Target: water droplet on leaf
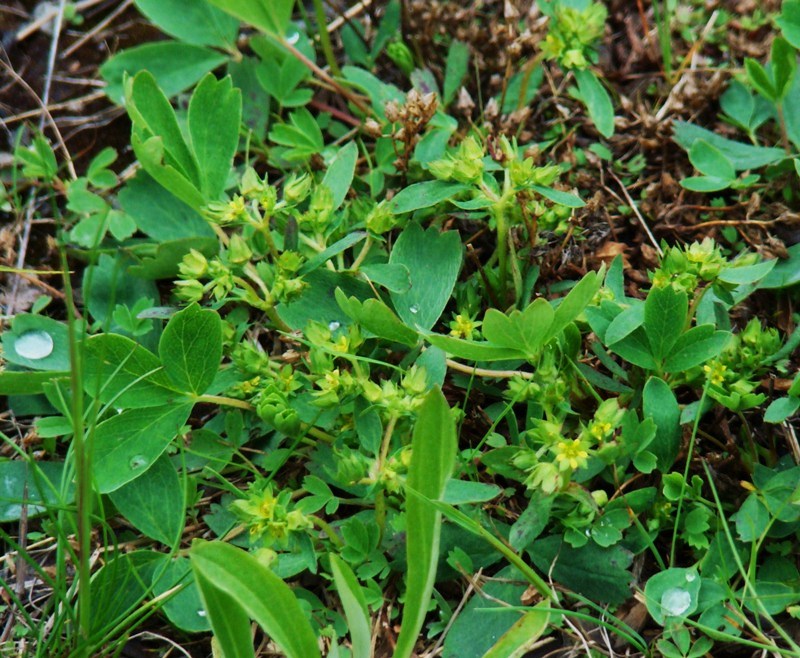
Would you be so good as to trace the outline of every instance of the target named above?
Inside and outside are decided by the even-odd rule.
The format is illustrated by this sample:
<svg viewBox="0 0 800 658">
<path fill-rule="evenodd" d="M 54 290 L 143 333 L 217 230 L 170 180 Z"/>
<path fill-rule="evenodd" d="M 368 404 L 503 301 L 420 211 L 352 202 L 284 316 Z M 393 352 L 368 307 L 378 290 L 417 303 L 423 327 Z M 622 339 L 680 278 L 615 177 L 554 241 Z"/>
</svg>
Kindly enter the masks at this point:
<svg viewBox="0 0 800 658">
<path fill-rule="evenodd" d="M 206 617 L 207 614 L 205 610 L 201 609 L 199 610 L 197 610 L 197 615 L 201 617 Z"/>
<path fill-rule="evenodd" d="M 418 305 L 415 304 L 410 307 L 409 310 L 412 314 L 417 314 L 419 311 L 420 310 Z"/>
<path fill-rule="evenodd" d="M 286 37 L 286 41 L 291 45 L 295 44 L 299 41 L 300 37 L 300 36 L 299 32 L 295 31 L 290 34 Z"/>
<path fill-rule="evenodd" d="M 691 607 L 692 598 L 690 593 L 682 588 L 670 588 L 663 593 L 661 599 L 661 605 L 665 613 L 670 616 L 679 616 L 686 612 Z"/>
<path fill-rule="evenodd" d="M 54 345 L 53 338 L 47 332 L 40 330 L 32 330 L 24 333 L 18 337 L 14 345 L 14 348 L 18 355 L 24 358 L 34 360 L 42 359 L 50 355 L 53 351 Z"/>
<path fill-rule="evenodd" d="M 337 321 L 331 321 L 328 325 L 329 331 L 333 332 L 340 328 L 341 324 Z"/>
<path fill-rule="evenodd" d="M 687 582 L 693 582 L 696 578 L 696 574 L 692 573 L 693 572 L 690 572 L 686 573 L 685 578 Z"/>
</svg>

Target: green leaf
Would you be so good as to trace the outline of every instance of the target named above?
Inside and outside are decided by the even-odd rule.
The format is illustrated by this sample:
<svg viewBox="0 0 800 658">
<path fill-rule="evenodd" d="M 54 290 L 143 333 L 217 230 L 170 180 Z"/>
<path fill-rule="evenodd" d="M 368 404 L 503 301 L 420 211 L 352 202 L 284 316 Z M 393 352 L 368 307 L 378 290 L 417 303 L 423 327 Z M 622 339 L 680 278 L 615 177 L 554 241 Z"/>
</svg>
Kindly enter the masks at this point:
<svg viewBox="0 0 800 658">
<path fill-rule="evenodd" d="M 770 63 L 778 102 L 782 102 L 788 93 L 792 83 L 797 67 L 797 52 L 793 46 L 785 39 L 781 37 L 776 37 L 772 42 Z"/>
<path fill-rule="evenodd" d="M 154 24 L 165 33 L 185 43 L 201 46 L 216 46 L 224 49 L 235 46 L 239 23 L 223 12 L 209 4 L 204 0 L 194 0 L 188 3 L 183 0 L 135 0 L 136 7 Z"/>
<path fill-rule="evenodd" d="M 439 555 L 439 543 L 441 528 L 441 513 L 421 496 L 433 501 L 441 500 L 446 484 L 453 470 L 457 448 L 455 422 L 442 391 L 437 386 L 428 393 L 419 409 L 412 437 L 412 455 L 406 482 L 406 487 L 421 495 L 409 495 L 406 499 L 406 542 L 407 564 L 406 591 L 401 628 L 394 654 L 394 658 L 409 658 L 413 651 L 425 618 L 434 583 Z"/>
<path fill-rule="evenodd" d="M 448 51 L 445 67 L 444 85 L 442 101 L 445 107 L 450 104 L 468 71 L 470 50 L 468 45 L 461 41 L 453 39 L 450 44 Z"/>
<path fill-rule="evenodd" d="M 112 501 L 119 511 L 131 524 L 145 535 L 168 546 L 175 546 L 179 540 L 183 528 L 184 516 L 183 489 L 176 470 L 167 456 L 163 453 L 144 474 L 114 491 L 110 495 Z"/>
<path fill-rule="evenodd" d="M 764 421 L 771 423 L 781 423 L 788 418 L 796 413 L 800 407 L 800 398 L 796 397 L 784 397 L 774 400 L 767 408 L 764 415 Z"/>
<path fill-rule="evenodd" d="M 324 268 L 318 268 L 303 277 L 308 285 L 297 299 L 289 303 L 279 305 L 277 309 L 280 317 L 291 329 L 302 330 L 311 319 L 329 324 L 336 321 L 341 325 L 349 325 L 351 321 L 338 305 L 335 294 L 336 288 L 341 288 L 347 296 L 353 296 L 359 299 L 371 298 L 374 294 L 367 284 L 358 280 L 352 275 L 330 271 Z"/>
<path fill-rule="evenodd" d="M 205 392 L 213 380 L 219 368 L 222 355 L 222 321 L 216 312 L 210 310 L 202 309 L 195 303 L 172 317 L 163 332 L 159 344 L 159 355 L 165 371 L 175 386 L 181 390 L 199 395 Z"/>
<path fill-rule="evenodd" d="M 796 0 L 784 0 L 781 10 L 781 14 L 776 18 L 776 22 L 781 29 L 783 36 L 790 44 L 796 48 L 800 48 L 800 3 Z"/>
<path fill-rule="evenodd" d="M 760 167 L 782 161 L 787 157 L 784 150 L 777 148 L 756 146 L 727 139 L 711 131 L 689 123 L 679 121 L 674 123 L 674 140 L 688 152 L 696 140 L 704 140 L 722 152 L 733 164 L 737 171 L 760 168 Z"/>
<path fill-rule="evenodd" d="M 502 489 L 498 486 L 493 484 L 454 479 L 451 478 L 447 481 L 442 499 L 446 503 L 452 505 L 460 505 L 470 503 L 479 503 L 488 501 L 493 499 L 502 493 Z"/>
<path fill-rule="evenodd" d="M 481 342 L 465 340 L 438 334 L 430 334 L 425 337 L 429 343 L 456 357 L 478 362 L 487 361 L 495 361 L 524 358 L 526 353 L 517 348 L 499 346 L 488 342 Z"/>
<path fill-rule="evenodd" d="M 556 496 L 547 496 L 539 492 L 534 491 L 528 505 L 511 527 L 509 534 L 509 544 L 517 551 L 524 550 L 543 532 L 549 522 L 551 509 Z"/>
<path fill-rule="evenodd" d="M 340 308 L 363 328 L 377 336 L 412 347 L 416 345 L 419 338 L 417 333 L 401 322 L 388 306 L 378 299 L 372 298 L 368 299 L 362 303 L 355 297 L 348 298 L 341 289 L 336 289 L 336 298 Z"/>
<path fill-rule="evenodd" d="M 540 298 L 531 303 L 524 311 L 514 310 L 508 316 L 493 308 L 486 312 L 483 322 L 483 333 L 489 342 L 496 345 L 517 350 L 524 350 L 526 354 L 532 356 L 536 354 L 548 338 L 555 314 L 551 305 L 546 299 Z"/>
<path fill-rule="evenodd" d="M 680 448 L 681 435 L 680 420 L 680 408 L 674 394 L 667 383 L 656 377 L 649 377 L 643 391 L 643 417 L 652 419 L 656 426 L 656 435 L 654 439 L 648 446 L 649 451 L 656 455 L 658 462 L 657 467 L 662 473 L 666 473 L 674 463 Z"/>
<path fill-rule="evenodd" d="M 800 282 L 800 244 L 796 244 L 788 248 L 789 257 L 783 260 L 779 260 L 771 272 L 764 278 L 759 287 L 769 289 L 786 288 Z"/>
<path fill-rule="evenodd" d="M 55 379 L 61 379 L 69 377 L 69 371 L 44 371 L 40 372 L 18 371 L 11 371 L 5 370 L 0 373 L 0 396 L 35 395 L 43 392 L 43 384 L 51 381 Z"/>
<path fill-rule="evenodd" d="M 411 285 L 410 274 L 406 266 L 397 264 L 391 264 L 375 263 L 377 264 L 364 265 L 359 268 L 359 272 L 372 283 L 382 286 L 389 291 L 402 294 L 408 291 Z"/>
<path fill-rule="evenodd" d="M 278 144 L 288 148 L 280 154 L 287 162 L 302 162 L 321 152 L 324 147 L 324 141 L 321 129 L 312 114 L 306 108 L 302 107 L 289 115 L 289 123 L 275 124 L 269 133 L 269 138 Z"/>
<path fill-rule="evenodd" d="M 686 322 L 688 311 L 688 298 L 685 292 L 676 290 L 673 286 L 669 285 L 662 288 L 654 287 L 649 291 L 644 307 L 644 326 L 653 357 L 659 362 L 668 354 L 683 331 Z"/>
<path fill-rule="evenodd" d="M 353 180 L 358 153 L 357 144 L 353 141 L 351 141 L 339 151 L 335 157 L 331 162 L 321 183 L 327 186 L 331 191 L 333 195 L 333 201 L 332 206 L 334 210 L 339 208 L 345 199 Z"/>
<path fill-rule="evenodd" d="M 656 623 L 664 625 L 669 618 L 683 619 L 696 611 L 698 607 L 701 581 L 696 569 L 670 568 L 655 574 L 648 579 L 644 589 L 645 603 L 648 610 Z"/>
<path fill-rule="evenodd" d="M 66 501 L 59 497 L 63 487 L 64 462 L 35 462 L 26 460 L 4 461 L 0 462 L 0 524 L 18 521 L 22 513 L 24 503 L 27 503 L 26 513 L 30 519 L 41 514 L 51 505 L 64 505 L 71 502 L 75 487 L 69 483 Z"/>
<path fill-rule="evenodd" d="M 458 183 L 436 180 L 411 184 L 393 197 L 390 206 L 394 213 L 400 214 L 434 206 L 444 201 L 450 200 L 465 191 L 471 189 L 468 185 Z"/>
<path fill-rule="evenodd" d="M 141 169 L 133 179 L 129 180 L 120 191 L 118 199 L 126 213 L 133 217 L 140 231 L 160 242 L 196 237 L 204 237 L 217 239 L 212 228 L 199 212 L 179 199 L 145 172 Z"/>
<path fill-rule="evenodd" d="M 607 346 L 612 346 L 618 343 L 633 333 L 643 325 L 645 313 L 644 304 L 636 303 L 617 315 L 608 325 L 605 332 L 604 341 Z"/>
<path fill-rule="evenodd" d="M 161 610 L 172 624 L 181 630 L 193 633 L 208 632 L 211 628 L 207 613 L 203 605 L 198 585 L 192 574 L 190 560 L 184 557 L 171 557 L 167 555 L 162 555 L 163 560 L 167 565 L 162 569 L 160 564 L 154 569 L 153 596 L 160 596 L 176 587 L 182 588 L 171 594 L 164 603 Z"/>
<path fill-rule="evenodd" d="M 13 318 L 10 331 L 2 332 L 3 358 L 10 363 L 27 368 L 44 371 L 64 371 L 70 369 L 69 342 L 68 330 L 66 325 L 44 316 L 31 314 L 20 314 Z"/>
<path fill-rule="evenodd" d="M 208 0 L 214 5 L 231 15 L 267 33 L 283 36 L 288 28 L 294 5 L 294 0 Z"/>
<path fill-rule="evenodd" d="M 189 102 L 187 125 L 193 154 L 198 170 L 199 189 L 210 202 L 218 200 L 225 188 L 238 146 L 242 107 L 241 91 L 232 87 L 230 75 L 219 81 L 210 73 L 200 81 Z"/>
<path fill-rule="evenodd" d="M 90 314 L 94 320 L 105 326 L 112 325 L 113 314 L 119 305 L 133 308 L 140 299 L 159 299 L 159 293 L 154 283 L 139 278 L 131 272 L 132 266 L 135 262 L 125 255 L 119 254 L 113 257 L 103 252 L 95 265 L 87 266 L 82 281 L 82 290 L 85 302 Z"/>
<path fill-rule="evenodd" d="M 440 232 L 437 228 L 432 226 L 426 232 L 418 223 L 410 223 L 398 238 L 390 256 L 390 263 L 405 266 L 410 273 L 411 287 L 406 293 L 391 293 L 391 300 L 399 317 L 410 327 L 426 331 L 432 328 L 441 315 L 449 300 L 461 267 L 463 249 L 459 233 L 455 231 Z"/>
<path fill-rule="evenodd" d="M 736 285 L 749 284 L 755 283 L 765 278 L 779 262 L 776 258 L 752 265 L 740 267 L 735 267 L 735 260 L 731 267 L 725 267 L 717 277 L 720 281 Z"/>
<path fill-rule="evenodd" d="M 724 348 L 730 338 L 730 333 L 725 331 L 716 331 L 713 325 L 707 324 L 694 327 L 680 336 L 672 348 L 664 363 L 664 371 L 672 373 L 685 371 L 719 355 Z"/>
<path fill-rule="evenodd" d="M 193 237 L 174 240 L 166 240 L 155 243 L 147 242 L 136 246 L 131 249 L 131 253 L 139 260 L 139 264 L 129 267 L 128 272 L 135 277 L 150 281 L 165 279 L 173 279 L 178 277 L 180 264 L 185 256 L 193 249 L 209 258 L 218 254 L 220 244 L 217 237 Z"/>
<path fill-rule="evenodd" d="M 93 469 L 97 491 L 101 493 L 109 493 L 142 475 L 155 463 L 187 420 L 192 406 L 187 404 L 182 404 L 125 411 L 98 424 L 94 433 L 94 456 Z"/>
<path fill-rule="evenodd" d="M 338 594 L 347 620 L 351 638 L 351 647 L 353 658 L 371 658 L 371 626 L 366 599 L 361 586 L 349 565 L 337 555 L 330 554 L 331 569 Z"/>
<path fill-rule="evenodd" d="M 602 285 L 604 271 L 587 273 L 558 304 L 553 317 L 553 321 L 546 334 L 545 342 L 561 333 L 570 323 L 575 321 L 591 301 Z"/>
<path fill-rule="evenodd" d="M 541 195 L 557 204 L 572 208 L 579 208 L 583 207 L 587 204 L 577 195 L 538 185 L 531 185 L 532 189 Z"/>
<path fill-rule="evenodd" d="M 736 173 L 733 163 L 721 150 L 704 140 L 700 139 L 694 142 L 689 150 L 689 157 L 690 161 L 695 168 L 707 177 L 716 179 L 731 180 L 736 178 Z"/>
<path fill-rule="evenodd" d="M 769 101 L 776 103 L 779 99 L 779 92 L 776 88 L 773 80 L 764 67 L 757 61 L 751 58 L 745 58 L 745 68 L 749 82 L 757 92 Z"/>
<path fill-rule="evenodd" d="M 200 46 L 171 41 L 162 41 L 134 47 L 120 52 L 109 59 L 100 67 L 99 72 L 107 83 L 105 93 L 115 103 L 122 104 L 124 96 L 123 81 L 126 74 L 132 76 L 146 70 L 151 74 L 168 97 L 172 97 L 188 89 L 207 73 L 226 62 L 227 57 L 223 54 Z"/>
<path fill-rule="evenodd" d="M 131 80 L 126 92 L 126 108 L 131 118 L 134 128 L 134 135 L 141 145 L 144 153 L 172 168 L 190 183 L 199 189 L 199 177 L 197 164 L 193 154 L 185 141 L 174 111 L 167 98 L 154 77 L 149 71 L 141 71 Z M 152 142 L 153 137 L 159 141 Z M 158 179 L 151 171 L 151 175 Z"/>
<path fill-rule="evenodd" d="M 104 403 L 112 403 L 117 408 L 135 408 L 159 406 L 173 402 L 182 396 L 174 388 L 172 383 L 164 372 L 160 361 L 154 354 L 127 337 L 114 334 L 101 334 L 89 338 L 85 343 L 84 382 L 84 392 Z"/>
<path fill-rule="evenodd" d="M 229 638 L 231 631 L 241 627 L 241 615 L 236 612 L 230 618 L 231 608 L 211 608 L 208 593 L 212 590 L 217 590 L 223 594 L 222 600 L 243 611 L 252 618 L 289 658 L 314 658 L 320 656 L 316 637 L 306 614 L 292 591 L 283 581 L 251 554 L 226 543 L 196 540 L 190 550 L 192 568 L 199 582 L 215 634 L 226 627 L 226 619 L 233 619 L 232 628 L 218 635 L 218 639 Z M 244 634 L 250 642 L 250 634 L 248 629 Z M 226 650 L 225 658 L 231 658 Z"/>
<path fill-rule="evenodd" d="M 251 625 L 248 615 L 239 604 L 235 597 L 217 587 L 215 583 L 194 567 L 194 560 L 191 560 L 195 578 L 203 605 L 215 637 L 224 658 L 256 658 L 251 637 Z"/>
<path fill-rule="evenodd" d="M 351 231 L 347 235 L 328 247 L 326 249 L 312 257 L 302 266 L 298 272 L 301 276 L 309 273 L 326 263 L 330 259 L 366 238 L 368 234 L 364 231 Z"/>
<path fill-rule="evenodd" d="M 705 193 L 718 191 L 726 189 L 731 185 L 733 179 L 710 176 L 694 176 L 685 178 L 680 181 L 680 185 L 686 189 L 697 192 Z"/>
<path fill-rule="evenodd" d="M 573 71 L 578 87 L 578 91 L 592 121 L 602 136 L 607 138 L 614 134 L 614 112 L 611 100 L 607 91 L 597 77 L 589 68 L 584 69 L 577 69 Z"/>
<path fill-rule="evenodd" d="M 503 635 L 491 649 L 484 654 L 483 658 L 521 658 L 530 652 L 547 629 L 550 619 L 549 602 L 541 602 L 528 611 L 508 630 Z"/>
<path fill-rule="evenodd" d="M 596 601 L 617 605 L 629 598 L 630 592 L 631 573 L 627 570 L 632 560 L 632 555 L 622 547 L 618 546 L 603 548 L 591 542 L 579 548 L 575 548 L 565 543 L 561 536 L 550 536 L 536 540 L 528 552 L 537 568 L 551 576 L 553 580 L 566 586 L 575 591 Z"/>
</svg>

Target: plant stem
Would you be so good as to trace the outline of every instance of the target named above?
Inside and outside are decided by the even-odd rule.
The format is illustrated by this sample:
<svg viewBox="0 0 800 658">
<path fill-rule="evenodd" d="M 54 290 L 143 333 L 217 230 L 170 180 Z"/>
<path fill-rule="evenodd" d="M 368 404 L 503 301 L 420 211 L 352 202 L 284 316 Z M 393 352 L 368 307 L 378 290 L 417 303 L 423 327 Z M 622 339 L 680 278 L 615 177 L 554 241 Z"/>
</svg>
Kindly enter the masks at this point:
<svg viewBox="0 0 800 658">
<path fill-rule="evenodd" d="M 322 0 L 313 0 L 314 7 L 320 41 L 326 61 L 332 73 L 336 76 L 341 76 L 341 71 L 336 61 L 329 33 L 327 27 L 327 23 Z"/>
<path fill-rule="evenodd" d="M 337 548 L 341 549 L 344 547 L 344 543 L 340 537 L 336 533 L 332 526 L 322 519 L 314 515 L 310 515 L 311 521 L 324 532 L 330 540 Z"/>
<path fill-rule="evenodd" d="M 91 580 L 91 566 L 90 562 L 92 525 L 91 520 L 92 492 L 92 454 L 91 437 L 85 436 L 82 370 L 82 357 L 83 337 L 78 335 L 77 314 L 74 304 L 74 298 L 65 251 L 62 246 L 60 255 L 67 311 L 67 322 L 69 341 L 72 428 L 73 432 L 73 453 L 75 457 L 77 524 L 78 545 L 78 625 L 81 638 L 87 640 L 91 634 L 92 616 L 90 578 Z"/>
</svg>

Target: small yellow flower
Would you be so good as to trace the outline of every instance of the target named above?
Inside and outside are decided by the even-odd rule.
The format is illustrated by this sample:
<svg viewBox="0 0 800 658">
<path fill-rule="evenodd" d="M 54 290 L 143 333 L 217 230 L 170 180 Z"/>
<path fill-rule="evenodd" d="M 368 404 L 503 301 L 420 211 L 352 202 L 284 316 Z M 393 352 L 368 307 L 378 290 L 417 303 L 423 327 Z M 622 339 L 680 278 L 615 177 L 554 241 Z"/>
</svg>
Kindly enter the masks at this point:
<svg viewBox="0 0 800 658">
<path fill-rule="evenodd" d="M 561 470 L 565 470 L 570 469 L 574 470 L 583 467 L 587 464 L 588 453 L 581 441 L 578 439 L 561 441 L 555 445 L 556 460 Z"/>
<path fill-rule="evenodd" d="M 450 335 L 458 338 L 471 339 L 476 329 L 482 323 L 476 322 L 467 316 L 460 314 L 455 316 L 454 321 L 450 322 L 451 332 L 450 330 Z"/>
<path fill-rule="evenodd" d="M 613 429 L 613 425 L 609 422 L 597 422 L 592 424 L 590 432 L 593 437 L 599 441 L 605 438 Z"/>
<path fill-rule="evenodd" d="M 704 365 L 703 369 L 711 383 L 714 385 L 721 385 L 724 381 L 725 377 L 724 374 L 728 368 L 724 365 L 716 361 L 711 364 Z"/>
</svg>

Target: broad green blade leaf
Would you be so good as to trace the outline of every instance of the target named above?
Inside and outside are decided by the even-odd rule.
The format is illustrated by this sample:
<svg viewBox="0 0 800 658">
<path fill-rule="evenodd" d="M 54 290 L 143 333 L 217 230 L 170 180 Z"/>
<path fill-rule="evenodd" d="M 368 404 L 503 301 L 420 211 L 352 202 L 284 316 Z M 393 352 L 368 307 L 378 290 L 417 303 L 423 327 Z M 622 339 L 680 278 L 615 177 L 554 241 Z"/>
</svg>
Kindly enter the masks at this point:
<svg viewBox="0 0 800 658">
<path fill-rule="evenodd" d="M 410 274 L 411 288 L 405 293 L 391 293 L 391 300 L 399 317 L 410 327 L 424 331 L 431 329 L 441 315 L 449 300 L 461 267 L 463 247 L 458 232 L 452 231 L 441 233 L 434 226 L 425 231 L 419 224 L 413 223 L 408 225 L 396 241 L 390 257 L 390 263 L 406 266 Z"/>
<path fill-rule="evenodd" d="M 470 53 L 469 46 L 463 42 L 453 38 L 450 44 L 448 51 L 445 68 L 444 86 L 443 91 L 442 102 L 445 107 L 450 104 L 468 71 L 469 57 Z"/>
<path fill-rule="evenodd" d="M 721 150 L 704 140 L 700 139 L 695 141 L 689 150 L 689 157 L 690 161 L 695 168 L 703 174 L 708 177 L 730 180 L 736 178 L 736 172 L 733 163 Z"/>
<path fill-rule="evenodd" d="M 723 268 L 718 277 L 718 280 L 736 285 L 749 284 L 755 283 L 765 278 L 775 267 L 780 262 L 776 259 L 763 261 L 754 265 L 739 267 L 732 266 Z"/>
<path fill-rule="evenodd" d="M 590 272 L 583 277 L 561 301 L 557 307 L 545 341 L 555 337 L 569 324 L 577 319 L 601 287 L 604 275 L 604 270 L 599 272 Z"/>
<path fill-rule="evenodd" d="M 644 307 L 644 326 L 653 357 L 658 361 L 662 360 L 670 351 L 678 338 L 683 332 L 688 312 L 688 298 L 685 292 L 676 290 L 673 286 L 669 285 L 662 288 L 654 287 L 649 291 Z"/>
<path fill-rule="evenodd" d="M 175 386 L 181 390 L 199 395 L 205 392 L 213 380 L 218 371 L 222 354 L 222 321 L 215 311 L 201 309 L 196 303 L 174 315 L 166 326 L 159 342 L 159 354 L 165 370 Z"/>
<path fill-rule="evenodd" d="M 17 371 L 4 371 L 0 373 L 0 396 L 32 395 L 42 393 L 43 389 L 42 385 L 55 379 L 65 378 L 69 377 L 69 371 L 47 371 L 39 372 Z"/>
<path fill-rule="evenodd" d="M 405 602 L 400 632 L 393 658 L 409 658 L 413 651 L 425 618 L 434 583 L 439 555 L 439 543 L 441 528 L 441 513 L 419 496 L 406 496 L 406 538 L 407 570 Z M 457 447 L 455 423 L 448 404 L 439 387 L 430 390 L 419 409 L 412 439 L 412 456 L 406 483 L 407 487 L 432 501 L 439 500 L 443 495 L 446 483 L 453 470 Z"/>
<path fill-rule="evenodd" d="M 681 186 L 691 191 L 702 192 L 712 192 L 727 189 L 733 181 L 733 179 L 714 176 L 694 176 L 685 178 L 680 181 Z"/>
<path fill-rule="evenodd" d="M 644 369 L 651 370 L 655 370 L 657 365 L 651 353 L 646 333 L 642 327 L 639 327 L 623 339 L 609 346 L 612 351 L 620 356 L 625 360 Z"/>
<path fill-rule="evenodd" d="M 442 497 L 442 501 L 451 505 L 460 505 L 470 503 L 476 503 L 485 502 L 497 497 L 503 491 L 500 487 L 494 484 L 464 480 L 460 480 L 451 478 L 447 481 L 444 493 Z"/>
<path fill-rule="evenodd" d="M 617 314 L 608 324 L 604 333 L 604 342 L 607 346 L 611 346 L 621 341 L 631 334 L 644 324 L 644 305 L 637 302 L 628 308 Z"/>
<path fill-rule="evenodd" d="M 796 397 L 783 397 L 775 400 L 768 406 L 765 412 L 764 417 L 765 422 L 772 423 L 781 423 L 788 418 L 796 413 L 800 407 L 800 398 Z"/>
<path fill-rule="evenodd" d="M 115 334 L 99 334 L 88 339 L 85 346 L 84 379 L 84 392 L 104 403 L 112 403 L 117 408 L 136 408 L 166 405 L 181 397 L 163 370 L 160 360 L 151 352 L 127 337 Z"/>
<path fill-rule="evenodd" d="M 164 451 L 186 421 L 191 410 L 191 405 L 184 404 L 125 411 L 99 424 L 94 432 L 94 459 L 93 468 L 96 486 L 99 493 L 109 493 L 142 475 L 152 466 Z"/>
<path fill-rule="evenodd" d="M 184 43 L 202 46 L 207 45 L 226 49 L 235 46 L 239 23 L 227 14 L 212 6 L 205 0 L 193 0 L 189 2 L 182 0 L 135 0 L 136 7 L 154 24 L 164 32 Z"/>
<path fill-rule="evenodd" d="M 199 172 L 199 188 L 209 202 L 218 200 L 225 188 L 238 146 L 242 107 L 241 91 L 232 87 L 230 75 L 219 81 L 210 73 L 201 80 L 190 99 L 188 114 L 188 131 L 190 136 L 191 146 Z"/>
<path fill-rule="evenodd" d="M 430 334 L 425 337 L 429 343 L 456 357 L 474 361 L 493 361 L 525 358 L 525 352 L 519 349 L 500 346 L 487 342 L 479 342 L 460 339 L 454 337 L 437 334 Z"/>
<path fill-rule="evenodd" d="M 100 67 L 100 75 L 108 82 L 104 92 L 114 103 L 123 104 L 124 95 L 123 82 L 125 74 L 132 76 L 145 70 L 151 73 L 167 97 L 172 97 L 188 89 L 207 73 L 226 62 L 228 58 L 223 54 L 205 47 L 172 41 L 150 43 L 124 50 L 113 56 Z"/>
<path fill-rule="evenodd" d="M 778 101 L 778 91 L 775 86 L 774 82 L 764 66 L 759 62 L 751 58 L 745 58 L 745 68 L 749 82 L 756 91 L 767 100 L 774 103 Z"/>
<path fill-rule="evenodd" d="M 203 604 L 216 640 L 219 644 L 224 658 L 256 658 L 251 637 L 251 625 L 248 615 L 234 597 L 220 588 L 194 565 L 196 560 L 192 559 L 193 570 Z"/>
<path fill-rule="evenodd" d="M 133 77 L 126 89 L 125 100 L 126 108 L 134 126 L 134 134 L 140 141 L 141 146 L 147 154 L 173 168 L 190 183 L 199 189 L 199 181 L 197 164 L 191 151 L 185 142 L 174 111 L 166 96 L 159 86 L 154 76 L 148 71 L 141 71 Z M 159 142 L 152 142 L 153 137 L 158 138 Z"/>
<path fill-rule="evenodd" d="M 366 283 L 348 274 L 330 271 L 325 268 L 318 268 L 303 277 L 308 284 L 297 299 L 287 304 L 280 304 L 277 310 L 282 320 L 292 329 L 303 330 L 309 321 L 318 321 L 326 324 L 335 323 L 348 326 L 352 322 L 336 301 L 335 290 L 340 287 L 346 295 L 364 300 L 373 297 L 374 293 Z"/>
<path fill-rule="evenodd" d="M 353 180 L 358 153 L 358 149 L 355 142 L 351 141 L 339 151 L 330 164 L 322 181 L 322 184 L 327 186 L 331 191 L 333 195 L 333 202 L 332 206 L 334 210 L 339 208 L 345 199 Z"/>
<path fill-rule="evenodd" d="M 329 554 L 331 568 L 337 592 L 340 598 L 350 632 L 353 658 L 371 658 L 371 626 L 366 599 L 361 586 L 349 565 L 337 555 Z"/>
<path fill-rule="evenodd" d="M 399 214 L 430 207 L 442 202 L 453 198 L 471 187 L 458 183 L 435 180 L 415 183 L 401 190 L 391 201 L 391 207 L 394 212 Z"/>
<path fill-rule="evenodd" d="M 157 136 L 145 137 L 135 125 L 131 139 L 131 145 L 143 169 L 162 186 L 169 190 L 172 194 L 195 210 L 200 211 L 206 204 L 207 200 L 199 189 L 199 183 L 191 179 L 172 164 L 169 155 L 165 150 L 162 138 Z"/>
<path fill-rule="evenodd" d="M 657 468 L 663 473 L 668 472 L 672 466 L 679 452 L 681 439 L 680 414 L 680 408 L 674 394 L 666 382 L 660 378 L 650 377 L 645 385 L 643 392 L 643 417 L 652 419 L 655 423 L 657 432 L 653 441 L 649 444 L 648 449 L 657 457 Z"/>
<path fill-rule="evenodd" d="M 688 152 L 696 140 L 704 140 L 719 150 L 733 163 L 736 170 L 740 171 L 757 168 L 784 160 L 787 156 L 786 152 L 779 148 L 756 146 L 728 139 L 711 131 L 689 123 L 677 121 L 674 125 L 674 138 L 677 143 Z"/>
<path fill-rule="evenodd" d="M 110 494 L 111 500 L 126 519 L 145 535 L 154 539 L 168 546 L 175 546 L 182 532 L 184 516 L 183 489 L 176 470 L 168 456 L 163 455 L 141 476 L 121 487 Z"/>
<path fill-rule="evenodd" d="M 693 328 L 686 332 L 677 340 L 664 363 L 664 371 L 669 372 L 679 372 L 687 370 L 719 355 L 724 348 L 730 338 L 730 333 L 725 331 L 715 331 L 714 325 L 702 325 Z"/>
<path fill-rule="evenodd" d="M 289 24 L 295 0 L 209 0 L 213 5 L 266 33 L 280 36 L 284 36 Z"/>
<path fill-rule="evenodd" d="M 594 73 L 589 68 L 584 69 L 575 69 L 573 73 L 577 83 L 580 96 L 587 109 L 589 116 L 602 136 L 607 138 L 614 134 L 614 112 L 611 100 L 605 88 Z"/>
<path fill-rule="evenodd" d="M 534 645 L 544 633 L 550 621 L 549 602 L 542 602 L 527 612 L 505 633 L 491 649 L 484 654 L 483 658 L 521 658 L 532 650 Z"/>
<path fill-rule="evenodd" d="M 794 47 L 785 39 L 781 37 L 776 37 L 773 41 L 771 49 L 771 67 L 775 85 L 775 90 L 779 101 L 783 101 L 788 93 L 797 69 L 797 53 Z"/>
<path fill-rule="evenodd" d="M 293 592 L 281 579 L 249 553 L 223 542 L 210 542 L 199 540 L 192 545 L 190 556 L 193 570 L 198 578 L 204 599 L 208 603 L 206 596 L 209 587 L 218 590 L 227 596 L 229 602 L 249 615 L 280 648 L 290 658 L 314 658 L 320 656 L 316 637 L 306 615 Z M 215 633 L 219 627 L 209 607 L 208 611 Z M 225 617 L 227 613 L 217 609 L 217 619 Z"/>
</svg>

